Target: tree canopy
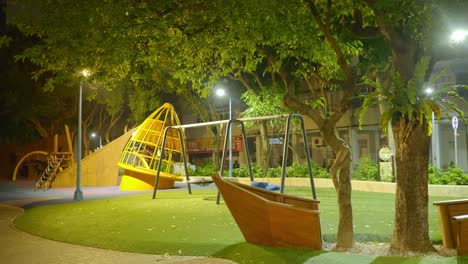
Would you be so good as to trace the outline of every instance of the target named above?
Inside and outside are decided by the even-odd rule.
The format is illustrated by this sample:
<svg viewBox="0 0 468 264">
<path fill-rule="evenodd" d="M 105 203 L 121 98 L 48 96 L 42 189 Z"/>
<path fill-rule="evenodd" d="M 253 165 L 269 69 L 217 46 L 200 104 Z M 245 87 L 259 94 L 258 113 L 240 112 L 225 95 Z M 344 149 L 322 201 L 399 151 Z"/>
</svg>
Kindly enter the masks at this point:
<svg viewBox="0 0 468 264">
<path fill-rule="evenodd" d="M 428 238 L 427 221 L 427 165 L 428 149 L 419 147 L 428 142 L 427 132 L 430 126 L 429 112 L 439 109 L 436 101 L 430 98 L 419 101 L 433 61 L 427 56 L 450 57 L 452 53 L 447 51 L 440 34 L 447 31 L 447 18 L 467 10 L 466 1 L 402 0 L 354 0 L 332 1 L 307 0 L 287 1 L 218 0 L 208 1 L 193 0 L 177 1 L 93 1 L 84 5 L 76 1 L 50 0 L 37 1 L 25 0 L 14 5 L 10 22 L 16 25 L 26 34 L 37 38 L 38 42 L 19 55 L 18 59 L 29 60 L 40 67 L 35 71 L 35 79 L 44 78 L 46 90 L 54 90 L 70 83 L 77 83 L 79 69 L 90 68 L 94 73 L 90 84 L 116 91 L 116 99 L 108 103 L 109 113 L 116 113 L 122 99 L 128 97 L 130 108 L 136 119 L 166 95 L 196 94 L 200 97 L 206 97 L 221 79 L 230 78 L 243 84 L 249 95 L 245 98 L 281 98 L 285 107 L 309 117 L 317 124 L 324 139 L 337 156 L 331 170 L 331 176 L 337 192 L 340 210 L 337 248 L 348 248 L 353 245 L 350 170 L 351 154 L 347 143 L 338 136 L 336 125 L 350 109 L 352 100 L 365 88 L 375 89 L 377 100 L 396 98 L 399 104 L 387 99 L 389 110 L 382 120 L 390 122 L 396 131 L 398 153 L 397 212 L 396 218 L 392 252 L 433 251 Z M 413 229 L 406 224 L 417 218 L 424 224 L 413 223 Z M 410 136 L 404 138 L 403 131 L 410 131 Z M 119 90 L 124 87 L 132 91 L 127 93 Z M 413 199 L 417 200 L 413 205 L 406 202 Z M 425 186 L 411 193 L 416 186 Z"/>
</svg>

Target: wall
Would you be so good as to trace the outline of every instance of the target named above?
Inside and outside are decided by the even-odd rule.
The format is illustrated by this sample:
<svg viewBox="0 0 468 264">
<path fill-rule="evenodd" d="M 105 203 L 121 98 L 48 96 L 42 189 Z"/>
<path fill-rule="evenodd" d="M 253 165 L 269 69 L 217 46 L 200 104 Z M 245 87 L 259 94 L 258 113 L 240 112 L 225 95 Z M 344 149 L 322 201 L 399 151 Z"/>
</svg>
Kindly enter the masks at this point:
<svg viewBox="0 0 468 264">
<path fill-rule="evenodd" d="M 352 180 L 352 190 L 355 191 L 381 192 L 384 193 L 395 193 L 396 187 L 395 183 L 382 182 L 362 181 L 358 181 Z M 466 197 L 467 197 L 468 193 L 468 186 L 464 185 L 429 185 L 429 195 L 432 196 Z M 286 178 L 285 182 L 285 186 L 310 186 L 310 182 L 309 178 Z M 333 184 L 331 179 L 326 179 L 318 178 L 314 180 L 315 187 L 320 188 L 334 188 Z M 280 178 L 256 178 L 255 181 L 266 181 L 272 184 L 280 184 Z M 249 178 L 233 178 L 235 180 L 248 185 L 250 181 Z"/>
<path fill-rule="evenodd" d="M 114 186 L 118 184 L 118 173 L 119 169 L 117 165 L 123 150 L 134 130 L 132 130 L 106 145 L 101 149 L 98 150 L 81 160 L 81 186 Z M 52 185 L 54 187 L 71 187 L 76 186 L 77 169 L 76 164 L 74 164 L 57 175 L 55 180 Z"/>
</svg>

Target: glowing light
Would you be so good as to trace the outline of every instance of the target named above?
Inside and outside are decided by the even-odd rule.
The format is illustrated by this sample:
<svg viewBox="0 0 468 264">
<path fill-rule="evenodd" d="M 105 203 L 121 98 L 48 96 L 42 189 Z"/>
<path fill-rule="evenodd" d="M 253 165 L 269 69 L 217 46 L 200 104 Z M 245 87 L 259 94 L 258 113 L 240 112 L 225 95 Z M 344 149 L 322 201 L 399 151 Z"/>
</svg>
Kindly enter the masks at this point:
<svg viewBox="0 0 468 264">
<path fill-rule="evenodd" d="M 459 29 L 454 31 L 453 32 L 450 37 L 450 40 L 455 43 L 459 43 L 465 40 L 465 39 L 468 35 L 468 31 Z"/>
</svg>

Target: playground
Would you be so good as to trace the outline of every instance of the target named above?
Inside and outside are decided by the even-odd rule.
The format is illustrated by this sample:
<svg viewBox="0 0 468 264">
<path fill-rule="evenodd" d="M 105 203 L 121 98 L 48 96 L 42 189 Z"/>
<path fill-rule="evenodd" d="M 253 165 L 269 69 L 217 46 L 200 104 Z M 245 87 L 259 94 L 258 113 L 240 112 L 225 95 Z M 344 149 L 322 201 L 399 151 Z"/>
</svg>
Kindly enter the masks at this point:
<svg viewBox="0 0 468 264">
<path fill-rule="evenodd" d="M 152 200 L 150 192 L 122 196 L 122 192 L 117 189 L 89 188 L 84 189 L 85 196 L 96 200 L 72 202 L 72 192 L 63 187 L 59 190 L 68 200 L 55 205 L 45 201 L 35 204 L 15 221 L 16 228 L 41 237 L 73 244 L 120 251 L 153 254 L 164 256 L 209 256 L 233 260 L 238 263 L 396 263 L 463 263 L 468 260 L 466 257 L 448 256 L 444 257 L 438 256 L 392 257 L 382 256 L 391 237 L 394 201 L 394 194 L 355 191 L 353 196 L 356 249 L 351 253 L 339 253 L 329 251 L 335 240 L 337 224 L 336 192 L 330 188 L 317 188 L 317 196 L 320 197 L 322 232 L 324 241 L 323 250 L 314 250 L 301 248 L 267 247 L 246 243 L 241 233 L 224 202 L 216 204 L 216 189 L 212 186 L 195 188 L 190 195 L 181 183 L 176 189 L 160 191 L 156 200 Z M 431 206 L 429 212 L 431 240 L 440 248 L 442 242 L 436 206 Z M 292 187 L 287 189 L 287 193 L 302 197 L 310 197 L 310 189 L 305 187 Z M 440 200 L 453 199 L 453 197 L 430 197 L 430 203 Z M 100 189 L 102 193 L 100 197 L 93 196 Z"/>
<path fill-rule="evenodd" d="M 15 219 L 15 227 L 36 236 L 77 245 L 120 251 L 165 256 L 189 256 L 214 257 L 242 263 L 463 263 L 468 260 L 465 241 L 467 205 L 467 199 L 441 203 L 455 198 L 432 193 L 428 204 L 438 204 L 429 208 L 429 220 L 430 238 L 439 250 L 439 254 L 423 256 L 394 257 L 386 256 L 393 229 L 395 195 L 390 192 L 377 192 L 353 191 L 352 199 L 355 248 L 346 253 L 333 252 L 339 220 L 336 190 L 322 184 L 317 187 L 313 177 L 309 148 L 304 148 L 309 175 L 305 184 L 291 185 L 286 176 L 291 119 L 296 118 L 300 122 L 304 145 L 309 146 L 302 117 L 298 114 L 217 121 L 199 124 L 181 125 L 173 107 L 166 103 L 152 114 L 138 127 L 80 161 L 83 178 L 77 177 L 77 164 L 73 162 L 71 142 L 68 136 L 69 150 L 64 154 L 58 151 L 54 141 L 54 152 L 33 151 L 23 156 L 16 168 L 29 157 L 39 154 L 47 157 L 47 166 L 36 182 L 16 181 L 17 168 L 12 182 L 2 183 L 0 201 L 26 208 L 26 212 Z M 225 164 L 232 125 L 240 125 L 250 176 L 242 185 L 236 180 L 223 178 L 224 168 L 211 178 L 198 182 L 191 179 L 188 172 L 184 128 L 226 124 L 221 164 Z M 259 182 L 253 176 L 244 126 L 245 121 L 269 120 L 286 117 L 281 179 L 277 183 Z M 77 202 L 72 199 L 74 187 L 80 188 L 81 179 L 85 201 Z M 173 163 L 183 167 L 182 175 L 173 173 Z M 65 170 L 60 166 L 65 159 L 67 163 Z M 124 171 L 119 177 L 117 171 Z"/>
</svg>

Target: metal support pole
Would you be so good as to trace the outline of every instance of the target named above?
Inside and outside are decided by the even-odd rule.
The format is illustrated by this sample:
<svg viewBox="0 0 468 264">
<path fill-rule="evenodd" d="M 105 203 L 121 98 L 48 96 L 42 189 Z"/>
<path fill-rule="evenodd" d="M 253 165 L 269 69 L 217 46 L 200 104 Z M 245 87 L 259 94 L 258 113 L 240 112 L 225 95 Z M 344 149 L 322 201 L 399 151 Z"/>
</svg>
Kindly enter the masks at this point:
<svg viewBox="0 0 468 264">
<path fill-rule="evenodd" d="M 78 134 L 77 145 L 77 174 L 76 189 L 74 193 L 74 200 L 79 201 L 83 200 L 83 195 L 80 184 L 81 184 L 81 163 L 82 141 L 82 80 L 80 80 L 79 97 L 79 101 L 78 106 L 79 104 L 78 117 L 78 126 L 77 130 Z"/>
<path fill-rule="evenodd" d="M 233 126 L 229 125 L 229 177 L 232 177 L 233 162 L 232 161 L 232 127 Z M 230 95 L 229 98 L 229 119 L 232 120 L 232 100 Z"/>
<path fill-rule="evenodd" d="M 164 150 L 166 143 L 167 136 L 169 129 L 176 129 L 178 133 L 179 141 L 181 145 L 181 153 L 184 165 L 185 171 L 188 190 L 189 194 L 192 194 L 191 189 L 190 181 L 188 173 L 187 158 L 186 154 L 185 145 L 183 142 L 184 137 L 182 135 L 181 128 L 179 127 L 169 126 L 164 129 L 163 138 L 160 150 L 159 158 L 158 163 L 156 174 L 155 183 L 154 183 L 152 199 L 156 199 L 157 188 L 159 183 L 160 173 L 162 161 L 164 157 Z"/>
<path fill-rule="evenodd" d="M 283 150 L 282 171 L 281 178 L 280 193 L 284 193 L 285 180 L 286 176 L 286 168 L 288 157 L 289 134 L 291 125 L 290 124 L 293 117 L 299 118 L 301 122 L 301 127 L 303 134 L 304 145 L 305 149 L 308 166 L 309 175 L 312 192 L 313 199 L 316 199 L 316 194 L 315 187 L 313 179 L 312 167 L 311 162 L 311 155 L 310 155 L 308 142 L 305 129 L 304 121 L 301 115 L 297 114 L 289 114 L 286 125 L 285 137 L 283 141 L 284 143 Z"/>
<path fill-rule="evenodd" d="M 225 155 L 227 148 L 227 140 L 226 140 L 229 134 L 229 130 L 234 122 L 239 123 L 241 126 L 241 130 L 243 138 L 244 144 L 244 151 L 246 154 L 247 161 L 249 172 L 250 180 L 252 181 L 254 180 L 253 176 L 253 172 L 251 162 L 249 148 L 248 150 L 247 137 L 245 131 L 245 127 L 243 122 L 239 120 L 233 119 L 228 121 L 228 126 L 228 130 L 227 130 L 224 142 L 222 158 L 221 159 L 221 164 L 224 164 L 225 159 Z M 216 203 L 219 204 L 220 202 L 220 194 L 218 190 Z M 224 170 L 223 166 L 221 166 L 220 171 L 220 176 L 223 177 Z"/>
<path fill-rule="evenodd" d="M 454 155 L 455 155 L 454 160 L 455 162 L 454 164 L 457 168 L 458 164 L 458 150 L 457 135 L 457 131 L 455 128 L 454 133 L 454 148 L 455 152 Z"/>
</svg>

